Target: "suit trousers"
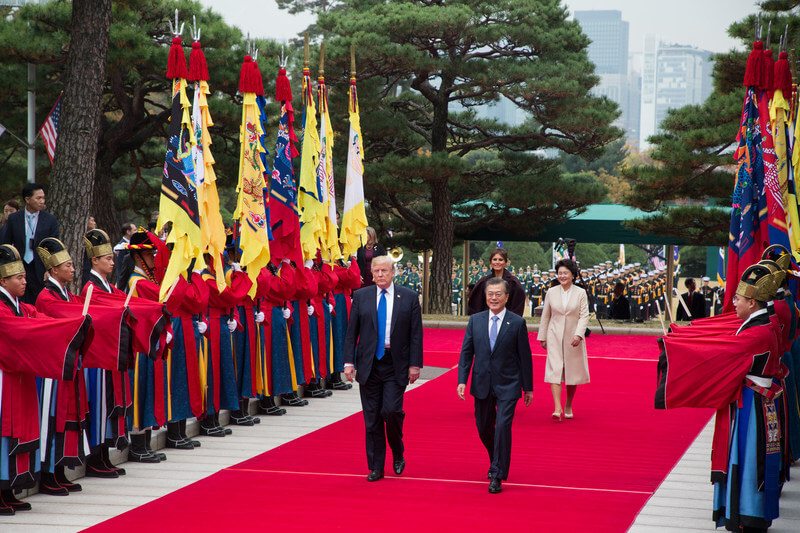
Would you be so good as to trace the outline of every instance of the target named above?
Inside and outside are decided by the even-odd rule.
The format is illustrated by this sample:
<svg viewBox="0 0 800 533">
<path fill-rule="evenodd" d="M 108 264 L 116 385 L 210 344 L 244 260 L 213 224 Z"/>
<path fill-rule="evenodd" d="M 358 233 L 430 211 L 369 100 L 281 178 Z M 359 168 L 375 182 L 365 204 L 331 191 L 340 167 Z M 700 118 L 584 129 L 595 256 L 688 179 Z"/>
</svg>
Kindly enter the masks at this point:
<svg viewBox="0 0 800 533">
<path fill-rule="evenodd" d="M 396 380 L 390 351 L 388 349 L 382 358 L 374 361 L 371 371 L 366 383 L 360 388 L 360 392 L 366 431 L 366 447 L 368 466 L 370 470 L 384 471 L 387 439 L 395 459 L 403 458 L 404 448 L 402 439 L 403 433 L 403 423 L 405 415 L 403 411 L 403 396 L 406 388 Z"/>
<path fill-rule="evenodd" d="M 498 400 L 491 391 L 486 399 L 474 398 L 476 424 L 479 436 L 488 453 L 490 462 L 489 476 L 503 480 L 507 479 L 511 460 L 512 424 L 518 398 L 511 400 Z"/>
<path fill-rule="evenodd" d="M 21 300 L 32 305 L 35 305 L 38 295 L 44 287 L 44 280 L 39 278 L 40 277 L 36 275 L 35 260 L 30 263 L 24 263 L 24 267 L 26 274 L 27 283 L 25 293 Z"/>
</svg>

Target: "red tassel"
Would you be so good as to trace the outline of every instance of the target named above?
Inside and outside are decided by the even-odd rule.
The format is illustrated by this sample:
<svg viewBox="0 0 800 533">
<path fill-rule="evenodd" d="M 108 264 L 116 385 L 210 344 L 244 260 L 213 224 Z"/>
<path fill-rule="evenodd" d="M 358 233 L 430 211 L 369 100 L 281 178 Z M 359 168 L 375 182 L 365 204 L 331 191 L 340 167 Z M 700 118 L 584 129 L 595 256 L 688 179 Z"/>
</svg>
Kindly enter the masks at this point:
<svg viewBox="0 0 800 533">
<path fill-rule="evenodd" d="M 263 95 L 264 91 L 262 77 L 259 69 L 257 63 L 255 63 L 250 55 L 245 55 L 243 63 L 240 72 L 240 77 L 238 89 L 240 93 L 254 93 L 257 95 Z"/>
<path fill-rule="evenodd" d="M 750 53 L 747 61 L 745 74 L 743 84 L 746 88 L 751 86 L 757 88 L 763 86 L 763 63 L 764 59 L 763 50 L 763 45 L 762 41 L 755 41 L 753 47 L 753 49 Z"/>
<path fill-rule="evenodd" d="M 287 102 L 291 101 L 293 97 L 290 82 L 286 74 L 286 69 L 282 67 L 279 70 L 276 81 L 276 95 L 275 100 L 279 102 Z"/>
<path fill-rule="evenodd" d="M 778 59 L 775 63 L 774 70 L 774 90 L 781 90 L 785 99 L 790 100 L 792 93 L 792 77 L 790 67 L 788 60 L 788 55 L 786 51 L 781 51 Z"/>
<path fill-rule="evenodd" d="M 189 59 L 189 75 L 188 79 L 191 81 L 209 81 L 209 76 L 207 62 L 199 41 L 192 42 L 192 48 Z"/>
<path fill-rule="evenodd" d="M 186 79 L 188 76 L 188 72 L 186 63 L 186 59 L 182 45 L 182 41 L 180 37 L 173 37 L 168 56 L 168 62 L 166 76 L 169 79 L 176 79 L 181 78 Z"/>
<path fill-rule="evenodd" d="M 774 88 L 774 84 L 773 80 L 774 76 L 774 62 L 773 53 L 771 49 L 763 50 L 764 59 L 762 68 L 764 73 L 762 78 L 763 86 L 761 88 L 769 92 L 770 99 Z"/>
</svg>

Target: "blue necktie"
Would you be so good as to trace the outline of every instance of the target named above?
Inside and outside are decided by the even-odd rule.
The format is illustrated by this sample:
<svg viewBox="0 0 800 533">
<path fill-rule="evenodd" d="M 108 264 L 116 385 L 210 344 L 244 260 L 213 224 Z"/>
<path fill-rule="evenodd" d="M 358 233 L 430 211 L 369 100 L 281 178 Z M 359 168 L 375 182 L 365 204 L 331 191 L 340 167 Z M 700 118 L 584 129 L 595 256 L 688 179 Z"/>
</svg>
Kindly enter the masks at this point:
<svg viewBox="0 0 800 533">
<path fill-rule="evenodd" d="M 492 323 L 489 334 L 490 346 L 491 350 L 494 350 L 495 345 L 498 333 L 498 323 L 499 317 L 495 315 L 496 316 L 492 316 Z"/>
<path fill-rule="evenodd" d="M 23 259 L 25 263 L 31 263 L 34 259 L 34 255 L 33 250 L 31 247 L 31 243 L 34 237 L 35 232 L 33 215 L 31 215 L 26 212 L 25 214 L 26 220 L 26 236 L 25 251 Z"/>
<path fill-rule="evenodd" d="M 386 296 L 387 290 L 382 288 L 377 310 L 378 332 L 377 344 L 375 356 L 379 361 L 384 356 L 385 350 L 386 329 L 387 307 Z"/>
</svg>

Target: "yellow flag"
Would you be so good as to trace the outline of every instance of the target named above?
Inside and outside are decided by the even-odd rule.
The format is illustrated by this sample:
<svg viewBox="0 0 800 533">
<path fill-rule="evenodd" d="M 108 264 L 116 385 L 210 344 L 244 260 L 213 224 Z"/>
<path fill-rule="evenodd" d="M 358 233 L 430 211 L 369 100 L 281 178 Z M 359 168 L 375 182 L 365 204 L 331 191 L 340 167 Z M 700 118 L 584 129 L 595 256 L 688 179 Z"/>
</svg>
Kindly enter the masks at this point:
<svg viewBox="0 0 800 533">
<path fill-rule="evenodd" d="M 168 138 L 162 182 L 157 227 L 162 230 L 167 223 L 171 223 L 171 229 L 165 242 L 172 245 L 169 263 L 161 285 L 160 296 L 162 300 L 179 276 L 186 273 L 192 261 L 202 257 L 198 199 L 192 155 L 192 145 L 196 143 L 189 110 L 190 103 L 186 93 L 186 82 L 183 78 L 173 80 L 171 119 L 168 129 Z"/>
<path fill-rule="evenodd" d="M 223 291 L 226 286 L 222 261 L 226 238 L 224 225 L 220 211 L 219 199 L 216 183 L 216 176 L 213 166 L 215 161 L 211 152 L 212 139 L 208 128 L 214 125 L 208 107 L 207 95 L 211 94 L 207 80 L 194 83 L 193 124 L 197 137 L 197 142 L 193 149 L 195 168 L 195 182 L 197 186 L 200 216 L 201 242 L 202 251 L 209 254 L 214 263 L 215 278 L 219 292 Z M 197 264 L 198 269 L 203 265 Z"/>
<path fill-rule="evenodd" d="M 319 166 L 317 174 L 318 186 L 322 194 L 321 200 L 323 204 L 325 213 L 324 228 L 324 234 L 321 240 L 322 257 L 327 261 L 332 262 L 341 257 L 338 239 L 337 216 L 334 180 L 333 157 L 334 134 L 328 110 L 327 91 L 323 76 L 319 76 L 318 93 L 320 109 L 320 147 Z"/>
<path fill-rule="evenodd" d="M 305 118 L 303 138 L 301 153 L 302 153 L 298 197 L 301 225 L 300 238 L 304 261 L 315 257 L 321 241 L 325 238 L 325 207 L 322 202 L 322 192 L 318 185 L 317 175 L 321 143 L 319 138 L 317 129 L 316 108 L 311 90 L 309 70 L 306 66 L 304 73 L 303 91 L 305 106 Z"/>
<path fill-rule="evenodd" d="M 366 229 L 368 222 L 366 217 L 363 178 L 364 167 L 363 162 L 364 154 L 360 123 L 360 118 L 355 81 L 355 76 L 353 75 L 350 88 L 349 109 L 350 126 L 345 193 L 340 235 L 339 239 L 342 246 L 342 252 L 345 257 L 349 257 L 355 254 L 358 248 L 367 240 Z"/>
<path fill-rule="evenodd" d="M 234 217 L 239 223 L 240 235 L 239 247 L 242 251 L 240 263 L 253 283 L 249 295 L 254 297 L 257 287 L 256 280 L 262 268 L 266 267 L 270 260 L 269 246 L 264 198 L 264 168 L 261 155 L 264 150 L 260 140 L 263 133 L 260 123 L 260 115 L 255 93 L 248 93 L 243 94 L 242 123 L 240 133 L 240 145 L 239 178 L 237 186 L 238 199 Z"/>
<path fill-rule="evenodd" d="M 796 192 L 797 183 L 800 178 L 800 148 L 797 141 L 800 136 L 800 126 L 795 119 L 795 129 L 793 133 L 795 140 L 791 156 L 793 176 L 791 178 L 795 186 L 790 191 L 789 184 L 788 150 L 787 145 L 788 137 L 791 133 L 788 119 L 790 111 L 790 107 L 783 94 L 782 90 L 778 89 L 774 93 L 769 115 L 774 125 L 773 136 L 775 145 L 779 183 L 786 215 L 787 231 L 793 253 L 800 248 L 800 214 L 798 214 L 798 200 Z"/>
</svg>

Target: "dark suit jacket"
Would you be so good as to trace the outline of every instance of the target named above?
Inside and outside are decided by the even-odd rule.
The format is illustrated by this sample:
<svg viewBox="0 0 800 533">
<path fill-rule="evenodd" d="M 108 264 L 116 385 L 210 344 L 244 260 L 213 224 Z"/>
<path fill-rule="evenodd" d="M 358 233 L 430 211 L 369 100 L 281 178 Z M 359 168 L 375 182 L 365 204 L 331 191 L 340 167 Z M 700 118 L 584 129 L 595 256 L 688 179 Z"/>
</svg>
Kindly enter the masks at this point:
<svg viewBox="0 0 800 533">
<path fill-rule="evenodd" d="M 678 303 L 676 320 L 681 321 L 692 320 L 705 317 L 705 300 L 703 296 L 700 292 L 696 291 L 691 294 L 691 298 L 687 300 L 688 292 L 681 294 L 680 298 L 685 301 L 692 315 L 690 319 L 684 309 L 682 304 Z"/>
<path fill-rule="evenodd" d="M 59 227 L 57 219 L 51 214 L 45 211 L 39 212 L 36 230 L 34 238 L 34 260 L 33 262 L 38 280 L 43 280 L 45 271 L 44 266 L 35 249 L 44 238 L 51 237 L 59 238 Z M 23 258 L 26 247 L 25 238 L 25 209 L 24 207 L 17 212 L 10 215 L 6 224 L 0 233 L 0 244 L 12 244 Z"/>
<path fill-rule="evenodd" d="M 465 385 L 472 370 L 470 394 L 479 399 L 486 399 L 491 391 L 498 400 L 513 400 L 521 397 L 521 391 L 533 391 L 533 377 L 530 345 L 525 320 L 507 309 L 503 322 L 498 332 L 494 350 L 490 349 L 489 332 L 489 319 L 490 311 L 483 311 L 471 316 L 463 340 L 458 370 L 458 382 Z"/>
<path fill-rule="evenodd" d="M 505 307 L 521 317 L 524 312 L 526 300 L 525 290 L 518 279 L 506 269 L 503 270 L 503 279 L 508 283 L 509 293 L 509 298 Z M 493 278 L 494 274 L 490 270 L 489 274 L 480 279 L 470 293 L 468 301 L 468 315 L 472 315 L 484 311 L 488 310 L 485 293 L 486 282 Z"/>
<path fill-rule="evenodd" d="M 423 367 L 422 315 L 417 293 L 409 289 L 395 284 L 390 344 L 396 380 L 403 386 L 408 385 L 408 370 L 410 366 Z M 377 344 L 377 285 L 359 289 L 353 293 L 352 305 L 344 347 L 344 363 L 354 364 L 357 371 L 357 381 L 362 385 L 366 383 L 374 363 Z"/>
</svg>

